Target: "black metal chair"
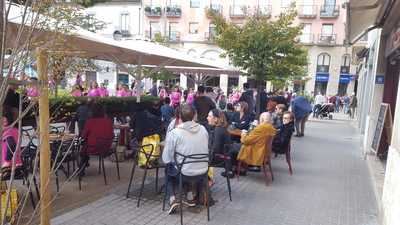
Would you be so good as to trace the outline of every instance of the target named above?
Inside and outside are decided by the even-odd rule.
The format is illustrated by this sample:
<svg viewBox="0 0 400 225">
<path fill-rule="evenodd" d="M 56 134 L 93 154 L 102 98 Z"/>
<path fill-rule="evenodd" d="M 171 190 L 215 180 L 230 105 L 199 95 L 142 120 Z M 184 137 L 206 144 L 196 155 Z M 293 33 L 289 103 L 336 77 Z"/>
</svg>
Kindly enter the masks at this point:
<svg viewBox="0 0 400 225">
<path fill-rule="evenodd" d="M 79 154 L 80 144 L 80 138 L 75 138 L 71 140 L 59 141 L 58 141 L 52 144 L 51 158 L 52 160 L 53 165 L 55 166 L 54 171 L 56 178 L 56 182 L 57 192 L 59 192 L 59 180 L 58 171 L 60 170 L 65 174 L 66 178 L 70 178 L 70 163 L 72 163 L 73 171 L 75 171 L 76 165 L 78 165 Z M 67 169 L 65 169 L 64 164 L 68 165 L 67 166 Z"/>
<path fill-rule="evenodd" d="M 231 144 L 225 144 L 224 147 L 224 152 L 220 154 L 216 153 L 217 154 L 213 154 L 213 159 L 210 163 L 210 167 L 224 168 L 224 173 L 225 171 L 227 185 L 229 198 L 230 198 L 230 201 L 232 201 L 232 195 L 230 179 L 228 173 L 230 172 L 231 162 L 231 157 L 227 154 L 229 151 L 231 147 Z"/>
<path fill-rule="evenodd" d="M 98 138 L 97 137 L 95 146 L 88 146 L 87 144 L 86 148 L 93 147 L 100 153 L 94 154 L 87 154 L 88 157 L 93 156 L 97 156 L 99 160 L 99 173 L 100 175 L 102 169 L 104 180 L 105 185 L 107 185 L 107 181 L 104 163 L 104 159 L 109 156 L 113 154 L 115 155 L 115 158 L 117 158 L 117 153 L 116 151 L 111 149 L 111 145 L 113 141 L 113 138 L 109 139 L 110 138 Z M 81 190 L 82 172 L 85 169 L 86 165 L 81 163 L 79 169 L 78 181 L 79 183 L 79 190 Z M 117 159 L 116 161 L 116 166 L 117 170 L 118 180 L 120 180 L 120 174 L 119 163 Z"/>
<path fill-rule="evenodd" d="M 183 225 L 183 195 L 182 191 L 183 187 L 183 182 L 199 182 L 199 181 L 203 182 L 205 187 L 206 192 L 205 200 L 206 198 L 207 216 L 207 220 L 210 221 L 209 208 L 209 196 L 208 173 L 208 165 L 207 170 L 204 174 L 202 174 L 195 176 L 187 176 L 182 173 L 182 168 L 190 164 L 205 163 L 209 164 L 209 154 L 197 154 L 185 155 L 175 152 L 174 157 L 175 164 L 178 172 L 179 180 L 179 189 L 178 193 L 180 204 L 180 217 L 181 225 Z M 167 188 L 170 181 L 168 176 L 166 176 L 165 193 L 163 201 L 163 210 L 165 210 L 165 205 L 167 193 Z"/>
<path fill-rule="evenodd" d="M 129 198 L 129 194 L 131 189 L 134 175 L 136 167 L 138 164 L 139 153 L 144 155 L 146 160 L 146 164 L 142 167 L 144 170 L 144 172 L 140 189 L 137 203 L 137 207 L 141 206 L 140 205 L 141 198 L 143 193 L 144 185 L 147 175 L 148 170 L 153 169 L 157 170 L 156 171 L 155 189 L 157 193 L 158 191 L 158 181 L 159 169 L 161 168 L 165 168 L 165 165 L 160 162 L 159 163 L 160 154 L 155 154 L 154 152 L 155 148 L 153 144 L 149 144 L 141 146 L 140 146 L 139 150 L 135 152 L 134 156 L 132 169 L 126 197 Z M 146 151 L 145 148 L 150 148 L 150 151 Z M 155 161 L 156 159 L 156 163 L 154 163 Z"/>
<path fill-rule="evenodd" d="M 53 125 L 50 125 L 50 133 L 54 133 L 58 134 L 65 133 L 66 127 L 62 125 L 57 126 Z"/>
</svg>

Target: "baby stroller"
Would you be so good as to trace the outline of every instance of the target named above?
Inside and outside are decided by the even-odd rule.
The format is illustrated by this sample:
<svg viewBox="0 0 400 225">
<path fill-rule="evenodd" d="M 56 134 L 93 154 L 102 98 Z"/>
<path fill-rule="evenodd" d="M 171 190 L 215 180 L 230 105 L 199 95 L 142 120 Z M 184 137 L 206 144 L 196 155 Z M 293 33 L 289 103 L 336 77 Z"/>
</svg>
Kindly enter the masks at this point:
<svg viewBox="0 0 400 225">
<path fill-rule="evenodd" d="M 317 113 L 317 117 L 319 117 L 321 119 L 325 118 L 325 117 L 330 119 L 331 120 L 333 119 L 333 115 L 334 109 L 335 109 L 334 104 L 330 103 L 326 103 L 322 105 L 320 109 Z"/>
</svg>

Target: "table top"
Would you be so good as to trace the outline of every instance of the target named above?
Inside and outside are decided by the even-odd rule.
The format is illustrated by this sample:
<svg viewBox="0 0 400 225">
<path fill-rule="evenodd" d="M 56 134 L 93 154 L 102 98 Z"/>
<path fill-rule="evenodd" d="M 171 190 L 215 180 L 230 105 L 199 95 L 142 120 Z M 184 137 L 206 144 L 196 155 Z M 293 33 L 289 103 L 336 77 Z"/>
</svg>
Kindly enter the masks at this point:
<svg viewBox="0 0 400 225">
<path fill-rule="evenodd" d="M 70 133 L 64 133 L 60 134 L 49 134 L 49 141 L 55 141 L 70 140 L 74 139 L 77 135 Z"/>
<path fill-rule="evenodd" d="M 130 127 L 128 123 L 124 124 L 114 124 L 114 128 L 117 129 L 128 129 Z"/>
<path fill-rule="evenodd" d="M 228 127 L 227 131 L 230 135 L 235 136 L 236 136 L 240 137 L 242 133 L 242 132 L 241 130 L 236 128 L 232 129 L 229 129 Z"/>
</svg>

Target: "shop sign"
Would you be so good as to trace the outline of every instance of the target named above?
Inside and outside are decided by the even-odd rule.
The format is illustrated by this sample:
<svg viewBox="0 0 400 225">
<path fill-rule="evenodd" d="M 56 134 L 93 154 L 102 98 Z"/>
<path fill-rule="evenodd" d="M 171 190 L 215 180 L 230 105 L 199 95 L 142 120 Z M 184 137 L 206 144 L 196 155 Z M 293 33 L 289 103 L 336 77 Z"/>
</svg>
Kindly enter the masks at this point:
<svg viewBox="0 0 400 225">
<path fill-rule="evenodd" d="M 340 74 L 339 81 L 339 83 L 343 84 L 347 84 L 350 83 L 351 79 L 352 76 L 349 74 Z"/>
<path fill-rule="evenodd" d="M 316 76 L 316 82 L 328 82 L 329 78 L 329 74 L 327 73 L 317 73 Z"/>
<path fill-rule="evenodd" d="M 384 76 L 382 75 L 376 75 L 375 82 L 375 84 L 384 84 Z"/>
</svg>

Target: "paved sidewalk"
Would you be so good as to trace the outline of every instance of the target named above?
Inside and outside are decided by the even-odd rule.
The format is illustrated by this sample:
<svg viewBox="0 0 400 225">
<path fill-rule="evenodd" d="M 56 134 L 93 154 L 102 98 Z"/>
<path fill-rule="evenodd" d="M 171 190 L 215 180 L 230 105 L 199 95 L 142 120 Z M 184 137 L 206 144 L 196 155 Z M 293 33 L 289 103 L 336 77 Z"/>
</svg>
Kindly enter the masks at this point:
<svg viewBox="0 0 400 225">
<path fill-rule="evenodd" d="M 248 225 L 377 225 L 377 207 L 368 170 L 360 149 L 360 141 L 356 132 L 347 120 L 335 115 L 339 119 L 333 120 L 315 120 L 307 123 L 306 136 L 300 139 L 293 137 L 292 147 L 294 172 L 293 176 L 289 176 L 287 165 L 283 157 L 273 159 L 272 163 L 275 179 L 273 183 L 266 187 L 262 173 L 252 173 L 238 180 L 232 179 L 233 201 L 229 202 L 225 180 L 216 174 L 216 183 L 212 190 L 214 198 L 219 201 L 210 209 L 211 215 L 211 221 L 207 223 L 205 211 L 197 212 L 184 211 L 184 224 Z M 125 199 L 126 185 L 116 188 L 113 192 L 90 204 L 57 217 L 52 220 L 53 225 L 81 224 L 116 225 L 132 224 L 137 225 L 166 225 L 179 224 L 179 215 L 169 216 L 161 210 L 162 204 L 162 196 L 154 194 L 153 180 L 150 180 L 145 191 L 145 197 L 141 204 L 140 208 L 136 208 L 136 198 Z"/>
</svg>

